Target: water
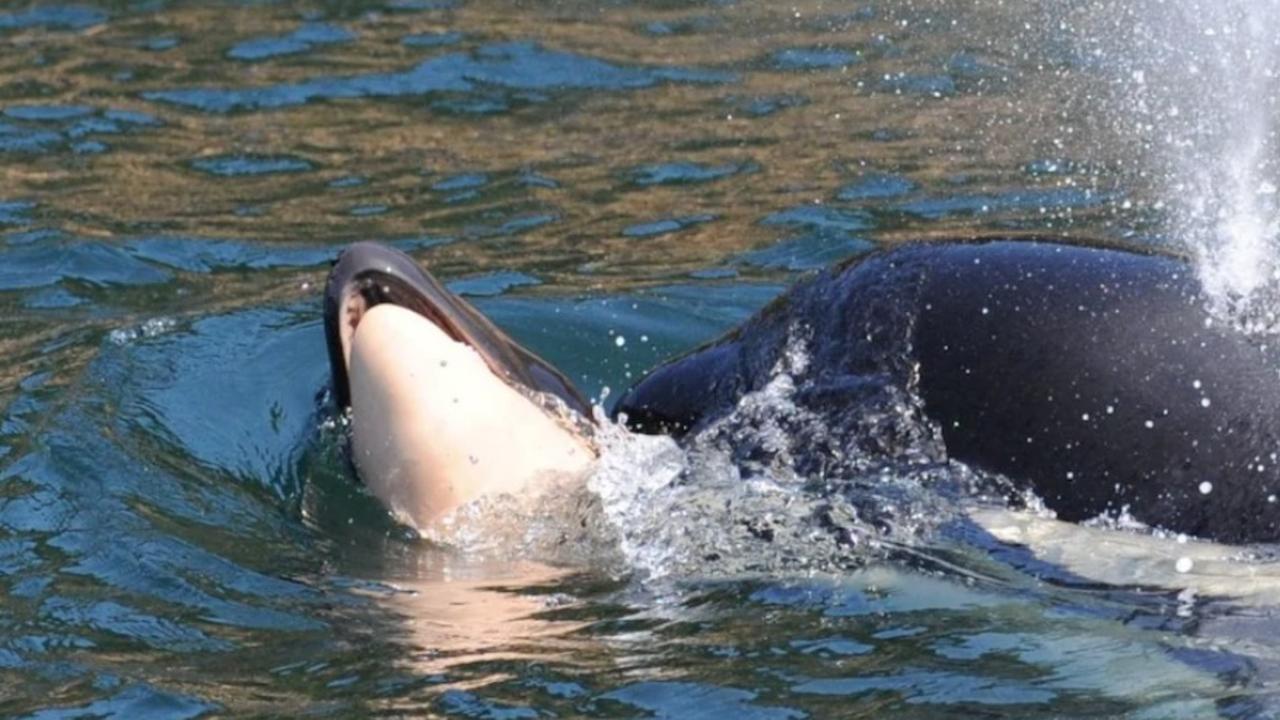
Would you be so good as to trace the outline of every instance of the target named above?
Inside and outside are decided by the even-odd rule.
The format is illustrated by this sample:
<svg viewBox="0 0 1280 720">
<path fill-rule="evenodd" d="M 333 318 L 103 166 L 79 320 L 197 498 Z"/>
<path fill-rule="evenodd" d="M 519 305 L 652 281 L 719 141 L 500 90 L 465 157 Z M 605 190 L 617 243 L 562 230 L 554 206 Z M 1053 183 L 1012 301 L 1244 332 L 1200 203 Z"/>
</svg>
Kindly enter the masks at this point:
<svg viewBox="0 0 1280 720">
<path fill-rule="evenodd" d="M 1168 204 L 1166 231 L 1197 256 L 1202 282 L 1218 303 L 1218 312 L 1254 331 L 1271 331 L 1276 325 L 1280 269 L 1276 263 L 1280 237 L 1280 204 L 1276 203 L 1280 169 L 1276 162 L 1280 45 L 1280 5 L 1275 2 L 1156 1 L 1133 3 L 1094 2 L 1061 14 L 1060 24 L 1073 30 L 1083 60 L 1105 66 L 1110 86 L 1105 92 L 1114 133 L 1140 148 L 1142 166 L 1161 202 Z"/>
<path fill-rule="evenodd" d="M 1172 245 L 1224 232 L 1178 202 L 1209 186 L 1237 206 L 1225 216 L 1269 228 L 1274 202 L 1240 190 L 1270 177 L 1270 76 L 1265 33 L 1249 43 L 1197 39 L 1188 46 L 1247 71 L 1213 92 L 1250 132 L 1207 135 L 1205 155 L 1242 162 L 1245 185 L 1229 184 L 1230 163 L 1187 175 L 1115 123 L 1149 116 L 1114 106 L 1116 83 L 1160 55 L 1085 51 L 1123 29 L 1178 17 L 1160 3 L 1087 15 L 1110 31 L 1046 24 L 1044 8 L 994 2 L 860 3 L 676 2 L 517 4 L 470 0 L 302 3 L 42 3 L 0 7 L 0 636 L 0 714 L 14 717 L 431 714 L 449 717 L 1262 717 L 1271 713 L 1276 675 L 1272 549 L 1218 549 L 1094 527 L 1079 536 L 1032 519 L 997 517 L 993 536 L 965 514 L 987 479 L 937 464 L 927 427 L 914 426 L 909 397 L 877 395 L 859 410 L 868 443 L 914 437 L 894 455 L 850 457 L 839 493 L 790 462 L 791 443 L 813 429 L 789 402 L 788 372 L 691 447 L 604 430 L 605 464 L 585 492 L 542 500 L 502 534 L 459 553 L 413 537 L 352 482 L 339 453 L 339 427 L 319 398 L 327 376 L 318 297 L 329 260 L 351 239 L 379 239 L 407 250 L 605 404 L 654 363 L 732 327 L 805 271 L 887 244 L 925 236 L 1032 230 Z M 1200 7 L 1201 16 L 1271 28 L 1270 4 Z M 1208 99 L 1193 123 L 1172 128 L 1215 127 Z M 1050 543 L 1041 556 L 996 538 Z M 1143 87 L 1180 81 L 1148 70 Z M 1136 90 L 1149 109 L 1167 95 Z M 1229 104 L 1251 92 L 1263 105 Z"/>
</svg>

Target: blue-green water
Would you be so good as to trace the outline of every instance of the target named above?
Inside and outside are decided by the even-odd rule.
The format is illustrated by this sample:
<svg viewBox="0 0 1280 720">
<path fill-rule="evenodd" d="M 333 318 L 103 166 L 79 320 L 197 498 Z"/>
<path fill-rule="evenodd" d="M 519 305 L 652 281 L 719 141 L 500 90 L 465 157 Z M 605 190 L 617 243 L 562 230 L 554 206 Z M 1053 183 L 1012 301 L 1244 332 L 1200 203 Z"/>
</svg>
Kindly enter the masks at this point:
<svg viewBox="0 0 1280 720">
<path fill-rule="evenodd" d="M 201 2 L 6 3 L 0 10 L 0 715 L 37 717 L 335 716 L 768 718 L 883 717 L 1266 717 L 1276 680 L 1272 607 L 1091 583 L 965 528 L 914 469 L 878 474 L 862 499 L 883 500 L 887 518 L 848 527 L 883 541 L 830 545 L 804 496 L 789 504 L 734 486 L 713 459 L 687 457 L 682 485 L 629 504 L 621 491 L 582 511 L 599 522 L 552 553 L 544 542 L 496 553 L 455 552 L 412 538 L 349 478 L 322 394 L 327 376 L 318 297 L 329 262 L 348 241 L 376 238 L 407 250 L 604 403 L 656 362 L 733 326 L 806 271 L 903 239 L 987 232 L 1050 232 L 1155 242 L 1160 205 L 1124 144 L 1106 135 L 1085 98 L 1108 76 L 1047 29 L 1039 9 L 998 3 L 502 2 L 426 0 L 205 3 Z M 599 487 L 621 490 L 663 474 L 664 451 L 614 437 L 615 462 Z M 568 535 L 566 519 L 540 519 L 550 536 Z"/>
</svg>

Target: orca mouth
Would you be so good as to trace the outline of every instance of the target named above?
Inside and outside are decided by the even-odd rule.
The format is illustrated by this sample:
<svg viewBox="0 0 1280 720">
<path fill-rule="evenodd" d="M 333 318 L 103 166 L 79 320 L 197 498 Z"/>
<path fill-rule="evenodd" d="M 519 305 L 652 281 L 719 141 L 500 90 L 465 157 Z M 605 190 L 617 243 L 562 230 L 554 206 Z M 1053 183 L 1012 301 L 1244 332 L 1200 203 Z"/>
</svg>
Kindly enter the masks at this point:
<svg viewBox="0 0 1280 720">
<path fill-rule="evenodd" d="M 366 313 L 375 306 L 388 303 L 409 309 L 438 327 L 453 341 L 476 347 L 474 335 L 470 336 L 465 332 L 425 294 L 402 279 L 389 273 L 376 270 L 368 270 L 358 274 L 339 292 L 337 321 L 344 364 L 349 365 L 352 342 L 356 329 Z"/>
<path fill-rule="evenodd" d="M 589 404 L 573 384 L 561 372 L 514 341 L 466 301 L 452 293 L 408 256 L 398 250 L 370 242 L 360 242 L 345 249 L 336 261 L 327 281 L 324 304 L 324 318 L 335 402 L 341 411 L 351 405 L 348 363 L 352 337 L 365 313 L 379 304 L 390 303 L 412 311 L 434 324 L 454 341 L 468 345 L 482 357 L 492 372 L 509 384 L 557 396 L 584 418 L 592 418 Z"/>
</svg>

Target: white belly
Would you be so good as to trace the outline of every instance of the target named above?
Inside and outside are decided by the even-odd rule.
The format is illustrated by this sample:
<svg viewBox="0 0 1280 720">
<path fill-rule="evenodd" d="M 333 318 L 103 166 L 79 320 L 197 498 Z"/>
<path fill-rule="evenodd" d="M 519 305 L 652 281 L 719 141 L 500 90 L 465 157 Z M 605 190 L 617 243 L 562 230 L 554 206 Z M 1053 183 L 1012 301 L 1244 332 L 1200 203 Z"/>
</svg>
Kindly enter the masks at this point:
<svg viewBox="0 0 1280 720">
<path fill-rule="evenodd" d="M 1030 512 L 988 508 L 968 510 L 970 518 L 1001 542 L 1024 546 L 1039 559 L 1080 577 L 1111 585 L 1191 591 L 1198 595 L 1232 598 L 1242 603 L 1274 605 L 1280 596 L 1280 563 L 1251 559 L 1247 548 L 1188 539 L 1089 527 L 1043 517 Z"/>
<path fill-rule="evenodd" d="M 482 358 L 469 346 L 454 341 L 431 322 L 409 310 L 388 303 L 372 307 L 361 318 L 352 340 L 349 370 L 352 404 L 352 447 L 357 471 L 372 493 L 400 517 L 422 530 L 461 505 L 486 495 L 524 492 L 532 482 L 584 474 L 595 455 L 582 437 L 493 374 Z"/>
</svg>

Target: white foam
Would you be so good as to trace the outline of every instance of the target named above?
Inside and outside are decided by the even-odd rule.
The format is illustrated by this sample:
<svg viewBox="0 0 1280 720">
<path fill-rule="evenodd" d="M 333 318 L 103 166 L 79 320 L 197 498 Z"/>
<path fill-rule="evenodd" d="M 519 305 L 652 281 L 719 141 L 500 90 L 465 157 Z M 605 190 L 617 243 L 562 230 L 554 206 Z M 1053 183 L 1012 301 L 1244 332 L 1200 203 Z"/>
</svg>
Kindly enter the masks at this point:
<svg viewBox="0 0 1280 720">
<path fill-rule="evenodd" d="M 108 336 L 109 341 L 117 345 L 128 345 L 139 339 L 155 337 L 170 332 L 176 328 L 177 322 L 173 318 L 165 317 L 158 317 L 149 319 L 136 326 L 112 330 Z"/>
</svg>

